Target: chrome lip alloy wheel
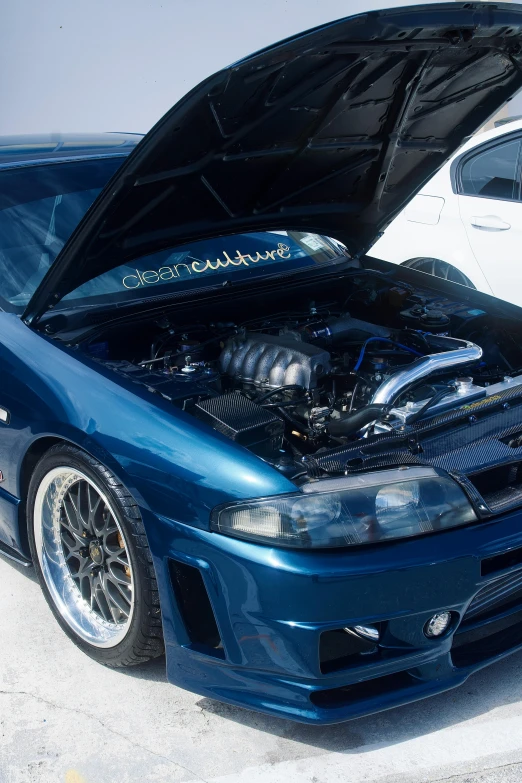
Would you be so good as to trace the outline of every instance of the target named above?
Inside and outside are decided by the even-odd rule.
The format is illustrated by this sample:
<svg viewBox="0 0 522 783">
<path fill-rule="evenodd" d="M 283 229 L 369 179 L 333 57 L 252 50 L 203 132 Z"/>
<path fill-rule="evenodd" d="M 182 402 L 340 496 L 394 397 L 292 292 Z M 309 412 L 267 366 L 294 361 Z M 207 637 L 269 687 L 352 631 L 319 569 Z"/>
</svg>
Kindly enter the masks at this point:
<svg viewBox="0 0 522 783">
<path fill-rule="evenodd" d="M 53 469 L 43 478 L 36 495 L 34 513 L 34 533 L 37 552 L 42 573 L 55 605 L 63 618 L 76 634 L 88 643 L 101 648 L 114 647 L 126 636 L 134 609 L 134 589 L 132 569 L 123 532 L 108 498 L 86 475 L 75 469 L 64 466 Z"/>
</svg>

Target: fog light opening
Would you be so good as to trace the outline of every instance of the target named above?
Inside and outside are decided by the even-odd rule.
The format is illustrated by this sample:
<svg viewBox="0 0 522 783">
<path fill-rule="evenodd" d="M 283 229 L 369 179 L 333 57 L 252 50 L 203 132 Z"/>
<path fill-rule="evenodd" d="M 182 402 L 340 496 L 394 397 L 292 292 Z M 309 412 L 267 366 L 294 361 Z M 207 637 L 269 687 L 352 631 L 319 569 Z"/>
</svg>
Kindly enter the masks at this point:
<svg viewBox="0 0 522 783">
<path fill-rule="evenodd" d="M 358 625 L 353 627 L 346 627 L 343 629 L 345 632 L 354 636 L 368 640 L 374 643 L 378 643 L 380 636 L 379 631 L 377 628 L 370 626 L 366 626 Z"/>
<path fill-rule="evenodd" d="M 428 620 L 424 627 L 424 633 L 427 638 L 438 638 L 444 635 L 448 630 L 451 624 L 452 618 L 452 613 L 448 611 L 444 611 L 435 614 Z"/>
</svg>

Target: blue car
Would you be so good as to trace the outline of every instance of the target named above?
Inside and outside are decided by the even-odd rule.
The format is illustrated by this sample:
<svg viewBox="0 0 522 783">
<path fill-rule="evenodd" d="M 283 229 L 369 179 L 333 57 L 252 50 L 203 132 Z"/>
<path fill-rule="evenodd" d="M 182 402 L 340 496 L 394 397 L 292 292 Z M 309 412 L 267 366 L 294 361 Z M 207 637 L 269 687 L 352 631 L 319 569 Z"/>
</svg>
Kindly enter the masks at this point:
<svg viewBox="0 0 522 783">
<path fill-rule="evenodd" d="M 522 647 L 522 310 L 482 293 L 365 255 L 377 237 L 433 173 L 522 85 L 522 6 L 471 2 L 378 11 L 337 21 L 267 48 L 210 77 L 187 95 L 146 135 L 4 138 L 0 150 L 0 551 L 35 570 L 48 603 L 63 631 L 88 655 L 111 668 L 140 664 L 165 653 L 169 681 L 205 696 L 311 724 L 335 723 L 438 693 L 463 683 L 470 674 Z"/>
</svg>

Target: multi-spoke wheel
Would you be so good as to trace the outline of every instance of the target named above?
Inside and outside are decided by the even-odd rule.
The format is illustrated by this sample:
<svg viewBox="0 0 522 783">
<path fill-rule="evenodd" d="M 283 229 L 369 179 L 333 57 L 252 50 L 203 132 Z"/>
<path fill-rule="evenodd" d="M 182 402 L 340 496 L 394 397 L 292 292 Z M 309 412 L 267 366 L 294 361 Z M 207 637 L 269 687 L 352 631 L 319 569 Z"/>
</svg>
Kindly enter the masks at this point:
<svg viewBox="0 0 522 783">
<path fill-rule="evenodd" d="M 28 511 L 30 540 L 34 563 L 47 600 L 61 625 L 80 647 L 103 663 L 116 666 L 140 663 L 162 652 L 161 622 L 152 562 L 138 508 L 129 494 L 110 472 L 88 455 L 70 446 L 60 445 L 54 447 L 42 457 L 34 472 L 28 494 Z"/>
<path fill-rule="evenodd" d="M 457 268 L 445 261 L 435 258 L 417 258 L 405 262 L 402 266 L 415 269 L 437 277 L 461 284 L 474 289 L 475 287 L 471 280 L 462 272 Z"/>
</svg>

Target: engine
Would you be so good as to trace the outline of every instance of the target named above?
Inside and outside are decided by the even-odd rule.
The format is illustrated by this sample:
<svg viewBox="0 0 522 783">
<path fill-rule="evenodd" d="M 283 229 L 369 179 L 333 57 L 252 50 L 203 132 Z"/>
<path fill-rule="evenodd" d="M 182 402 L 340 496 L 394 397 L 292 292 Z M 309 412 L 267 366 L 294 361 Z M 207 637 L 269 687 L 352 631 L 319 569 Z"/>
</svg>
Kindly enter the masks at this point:
<svg viewBox="0 0 522 783">
<path fill-rule="evenodd" d="M 460 366 L 476 363 L 482 358 L 482 349 L 474 343 L 440 335 L 424 334 L 425 352 L 413 347 L 415 334 L 398 336 L 387 330 L 345 315 L 341 318 L 320 325 L 312 324 L 296 330 L 283 330 L 277 335 L 244 332 L 227 340 L 219 359 L 221 371 L 240 385 L 243 393 L 274 409 L 294 426 L 293 435 L 315 446 L 326 438 L 341 438 L 355 435 L 373 422 L 377 423 L 386 415 L 386 425 L 381 424 L 379 431 L 390 429 L 395 421 L 403 426 L 407 417 L 401 408 L 393 409 L 392 405 L 417 384 L 417 392 L 405 404 L 408 415 L 417 417 L 428 400 L 419 400 L 419 396 L 435 387 L 430 383 L 428 389 L 422 380 L 448 371 L 454 376 Z M 454 378 L 453 385 L 444 385 L 434 392 L 433 409 L 487 393 L 485 388 L 476 386 L 471 379 Z M 347 350 L 362 334 L 365 338 L 358 355 Z M 381 355 L 376 356 L 371 344 L 375 346 Z"/>
<path fill-rule="evenodd" d="M 407 431 L 415 424 L 499 394 L 508 387 L 522 385 L 522 335 L 507 329 L 505 324 L 468 305 L 392 284 L 370 284 L 364 278 L 359 289 L 353 287 L 351 306 L 336 301 L 310 302 L 302 310 L 260 314 L 252 319 L 178 326 L 167 319 L 158 322 L 159 332 L 152 341 L 149 357 L 126 360 L 104 356 L 104 363 L 201 420 L 220 433 L 242 445 L 292 476 L 304 458 L 381 434 Z M 90 347 L 91 354 L 102 350 L 98 344 Z"/>
</svg>

